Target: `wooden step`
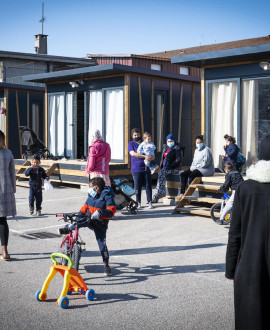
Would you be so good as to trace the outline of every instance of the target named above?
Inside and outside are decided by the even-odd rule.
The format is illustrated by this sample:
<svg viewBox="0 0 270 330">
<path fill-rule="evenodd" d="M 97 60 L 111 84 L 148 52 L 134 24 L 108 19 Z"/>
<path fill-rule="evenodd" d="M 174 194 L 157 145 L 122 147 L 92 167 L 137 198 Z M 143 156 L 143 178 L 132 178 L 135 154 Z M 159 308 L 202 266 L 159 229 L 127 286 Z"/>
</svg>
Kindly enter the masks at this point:
<svg viewBox="0 0 270 330">
<path fill-rule="evenodd" d="M 174 212 L 175 213 L 181 213 L 194 214 L 196 215 L 210 217 L 210 209 L 198 207 L 185 206 L 187 207 L 180 208 L 176 208 Z"/>
<path fill-rule="evenodd" d="M 186 195 L 184 199 L 186 199 L 192 202 L 193 200 L 193 202 L 197 202 L 208 203 L 213 204 L 221 202 L 221 199 L 206 197 L 187 196 Z"/>
<path fill-rule="evenodd" d="M 193 184 L 189 186 L 189 187 L 203 191 L 205 190 L 208 191 L 216 191 L 221 187 L 218 185 L 214 185 L 198 184 Z"/>
<path fill-rule="evenodd" d="M 21 182 L 16 182 L 16 186 L 26 187 L 29 188 L 29 183 L 24 183 L 20 181 Z"/>
</svg>

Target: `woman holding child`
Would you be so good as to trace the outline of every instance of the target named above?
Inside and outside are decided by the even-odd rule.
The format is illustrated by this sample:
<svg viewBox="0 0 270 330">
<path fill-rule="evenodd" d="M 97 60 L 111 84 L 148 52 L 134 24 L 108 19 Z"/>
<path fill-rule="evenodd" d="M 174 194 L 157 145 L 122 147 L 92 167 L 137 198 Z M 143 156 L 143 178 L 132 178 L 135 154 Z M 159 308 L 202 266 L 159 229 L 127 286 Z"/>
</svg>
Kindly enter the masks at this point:
<svg viewBox="0 0 270 330">
<path fill-rule="evenodd" d="M 7 216 L 15 216 L 16 214 L 15 191 L 16 193 L 16 179 L 15 172 L 14 159 L 12 154 L 10 150 L 6 149 L 5 144 L 5 137 L 4 133 L 0 129 L 0 236 L 2 248 L 2 254 L 1 259 L 5 261 L 11 260 L 7 250 L 9 234 L 9 228 L 7 222 Z"/>
<path fill-rule="evenodd" d="M 128 151 L 131 157 L 131 170 L 133 177 L 135 187 L 136 195 L 136 200 L 138 204 L 138 208 L 141 208 L 141 194 L 142 186 L 145 185 L 148 205 L 149 208 L 152 208 L 152 202 L 151 204 L 152 195 L 151 172 L 149 166 L 150 162 L 154 160 L 155 156 L 153 154 L 151 155 L 147 152 L 149 154 L 141 154 L 138 150 L 139 146 L 141 143 L 141 133 L 139 129 L 133 128 L 131 132 L 131 136 L 133 140 L 129 142 L 128 147 Z M 149 141 L 151 143 L 151 134 L 147 133 L 149 135 L 144 135 L 146 145 Z M 152 144 L 150 144 L 149 146 L 151 150 Z M 141 152 L 145 151 L 142 148 Z"/>
</svg>

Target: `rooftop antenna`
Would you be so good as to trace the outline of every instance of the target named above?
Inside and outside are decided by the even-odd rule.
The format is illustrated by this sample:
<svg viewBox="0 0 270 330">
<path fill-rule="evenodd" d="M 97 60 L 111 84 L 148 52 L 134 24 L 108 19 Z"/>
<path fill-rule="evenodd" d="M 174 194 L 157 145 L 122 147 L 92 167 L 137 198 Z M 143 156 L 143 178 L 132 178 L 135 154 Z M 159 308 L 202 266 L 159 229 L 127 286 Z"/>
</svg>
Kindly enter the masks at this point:
<svg viewBox="0 0 270 330">
<path fill-rule="evenodd" d="M 45 21 L 44 10 L 44 2 L 42 2 L 42 17 L 40 21 L 38 22 L 42 23 L 42 36 L 43 34 L 43 25 Z"/>
</svg>

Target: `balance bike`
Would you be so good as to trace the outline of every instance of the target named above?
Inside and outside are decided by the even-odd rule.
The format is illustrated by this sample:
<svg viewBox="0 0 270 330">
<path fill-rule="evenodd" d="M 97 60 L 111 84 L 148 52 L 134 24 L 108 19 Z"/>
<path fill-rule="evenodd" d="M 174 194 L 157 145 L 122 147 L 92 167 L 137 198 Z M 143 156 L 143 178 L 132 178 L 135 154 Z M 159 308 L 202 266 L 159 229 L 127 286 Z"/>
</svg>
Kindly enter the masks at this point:
<svg viewBox="0 0 270 330">
<path fill-rule="evenodd" d="M 73 264 L 72 260 L 66 255 L 61 253 L 52 253 L 51 257 L 53 264 L 50 268 L 50 272 L 43 285 L 42 290 L 36 291 L 36 298 L 38 301 L 42 301 L 46 300 L 47 296 L 46 292 L 51 281 L 58 271 L 63 276 L 64 280 L 62 291 L 59 298 L 57 300 L 57 304 L 62 308 L 67 308 L 69 304 L 69 300 L 66 294 L 71 294 L 72 292 L 76 292 L 85 295 L 86 299 L 90 300 L 90 301 L 94 300 L 95 295 L 95 291 L 92 289 L 88 289 L 84 281 L 77 271 L 73 267 L 72 269 Z M 55 257 L 64 258 L 68 260 L 68 266 L 61 265 L 56 262 Z"/>
</svg>

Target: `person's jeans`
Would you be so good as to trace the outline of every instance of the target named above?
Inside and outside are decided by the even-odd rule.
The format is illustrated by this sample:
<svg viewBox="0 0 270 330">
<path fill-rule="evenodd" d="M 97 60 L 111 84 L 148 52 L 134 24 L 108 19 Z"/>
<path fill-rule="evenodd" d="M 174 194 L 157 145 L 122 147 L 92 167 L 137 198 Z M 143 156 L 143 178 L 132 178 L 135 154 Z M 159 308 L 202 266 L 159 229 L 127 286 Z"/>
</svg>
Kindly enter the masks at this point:
<svg viewBox="0 0 270 330">
<path fill-rule="evenodd" d="M 141 192 L 143 185 L 146 188 L 147 202 L 151 202 L 152 198 L 152 191 L 151 172 L 149 168 L 147 168 L 146 171 L 142 172 L 132 172 L 135 187 L 136 197 L 136 201 L 139 203 L 141 203 Z"/>
<path fill-rule="evenodd" d="M 96 237 L 96 239 L 98 243 L 99 248 L 102 256 L 103 262 L 107 264 L 109 261 L 109 254 L 108 249 L 106 243 L 106 231 L 102 231 L 96 228 L 93 229 Z"/>
<path fill-rule="evenodd" d="M 7 222 L 6 217 L 0 217 L 0 234 L 1 246 L 7 246 L 8 244 L 9 232 L 9 228 Z"/>
<path fill-rule="evenodd" d="M 34 186 L 30 186 L 29 189 L 29 202 L 30 208 L 34 209 L 34 202 L 36 199 L 36 210 L 39 211 L 41 210 L 42 198 L 42 187 L 37 186 L 37 187 Z"/>
<path fill-rule="evenodd" d="M 181 184 L 181 194 L 184 194 L 185 192 L 186 185 L 188 184 L 188 187 L 192 181 L 197 177 L 201 177 L 203 176 L 201 172 L 200 171 L 196 169 L 197 170 L 192 171 L 189 169 L 180 174 Z"/>
</svg>

